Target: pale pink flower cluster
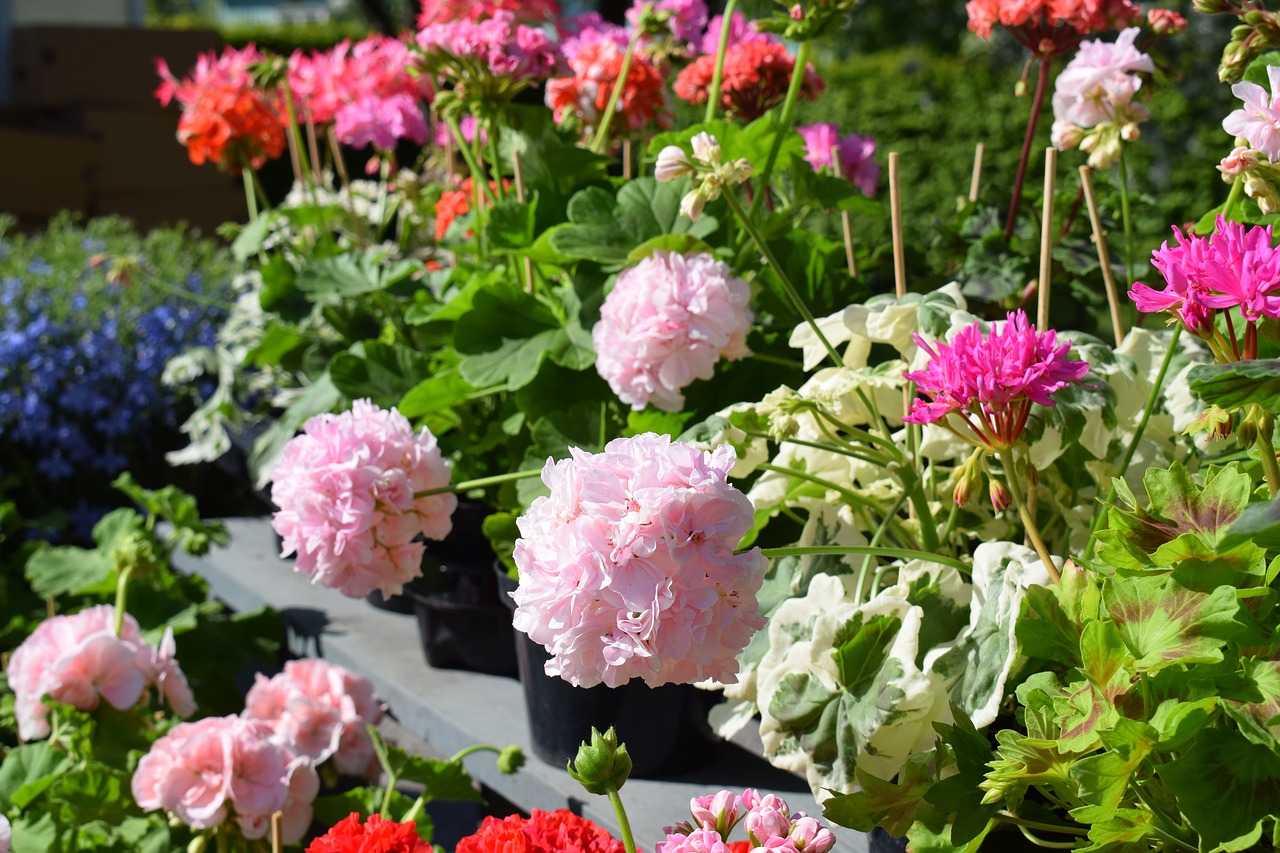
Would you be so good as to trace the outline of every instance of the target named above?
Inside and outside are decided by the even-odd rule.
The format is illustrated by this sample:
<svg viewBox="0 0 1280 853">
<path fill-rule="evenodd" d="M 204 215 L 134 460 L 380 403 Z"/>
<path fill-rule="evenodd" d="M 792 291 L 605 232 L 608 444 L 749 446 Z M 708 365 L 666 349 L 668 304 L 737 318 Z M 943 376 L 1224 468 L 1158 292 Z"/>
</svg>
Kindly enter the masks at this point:
<svg viewBox="0 0 1280 853">
<path fill-rule="evenodd" d="M 377 760 L 367 726 L 379 722 L 386 709 L 376 698 L 372 684 L 364 677 L 320 659 L 310 658 L 286 662 L 283 672 L 269 679 L 259 673 L 246 697 L 243 717 L 270 725 L 276 736 L 318 765 L 331 757 L 337 770 L 346 775 L 368 777 L 377 772 Z"/>
<path fill-rule="evenodd" d="M 876 144 L 872 137 L 853 133 L 840 137 L 837 125 L 833 123 L 817 123 L 795 128 L 805 142 L 804 158 L 816 171 L 833 167 L 833 153 L 838 157 L 842 175 L 867 196 L 874 195 L 880 172 L 879 166 L 874 159 Z"/>
<path fill-rule="evenodd" d="M 666 840 L 655 845 L 655 853 L 725 853 L 729 848 L 728 836 L 739 823 L 744 825 L 751 850 L 766 853 L 828 853 L 836 843 L 835 835 L 818 820 L 802 812 L 792 813 L 784 799 L 773 794 L 761 795 L 756 789 L 746 789 L 740 797 L 725 789 L 716 794 L 692 799 L 690 806 L 693 820 L 665 828 Z"/>
<path fill-rule="evenodd" d="M 1114 43 L 1097 40 L 1086 41 L 1057 78 L 1052 103 L 1055 118 L 1052 131 L 1052 143 L 1061 150 L 1081 146 L 1095 154 L 1090 163 L 1096 168 L 1105 168 L 1117 156 L 1119 139 L 1134 141 L 1138 134 L 1137 125 L 1149 117 L 1147 108 L 1134 100 L 1143 83 L 1139 74 L 1154 72 L 1153 60 L 1134 46 L 1140 31 L 1136 26 L 1123 31 Z M 1089 141 L 1086 132 L 1104 126 L 1114 126 L 1107 142 Z"/>
<path fill-rule="evenodd" d="M 535 83 L 545 80 L 556 69 L 557 61 L 556 43 L 541 29 L 518 23 L 512 11 L 498 10 L 491 17 L 481 21 L 460 20 L 430 24 L 417 33 L 417 44 L 430 57 L 443 55 L 471 66 L 476 65 L 488 69 L 490 75 Z"/>
<path fill-rule="evenodd" d="M 582 51 L 604 41 L 610 41 L 624 51 L 630 38 L 627 28 L 605 21 L 598 12 L 589 12 L 566 19 L 560 26 L 561 52 L 567 62 L 572 64 Z"/>
<path fill-rule="evenodd" d="M 408 44 L 396 39 L 378 36 L 352 44 L 345 40 L 330 51 L 306 55 L 296 51 L 289 61 L 289 84 L 302 115 L 319 124 L 333 123 L 335 134 L 342 143 L 358 148 L 372 144 L 380 150 L 392 150 L 399 139 L 407 139 L 421 145 L 425 140 L 427 131 L 422 101 L 431 95 L 430 78 L 409 73 L 413 62 Z"/>
<path fill-rule="evenodd" d="M 919 424 L 944 421 L 954 413 L 967 424 L 972 434 L 961 436 L 994 451 L 1006 450 L 1020 439 L 1032 405 L 1053 406 L 1053 394 L 1082 379 L 1088 371 L 1087 363 L 1069 357 L 1070 343 L 1058 343 L 1055 331 L 1038 332 L 1021 310 L 1009 313 L 1005 322 L 984 336 L 980 323 L 975 322 L 958 332 L 950 343 L 937 342 L 932 345 L 917 333 L 914 341 L 931 357 L 925 369 L 904 373 L 906 380 L 916 383 L 923 397 L 915 399 L 905 421 Z"/>
<path fill-rule="evenodd" d="M 675 41 L 693 45 L 702 37 L 709 13 L 706 4 L 701 0 L 637 0 L 625 14 L 628 23 L 632 29 L 638 28 L 646 6 L 652 6 L 652 12 L 668 15 L 667 25 Z"/>
<path fill-rule="evenodd" d="M 418 495 L 448 485 L 451 471 L 429 429 L 415 434 L 407 419 L 396 410 L 383 410 L 367 400 L 357 400 L 347 412 L 314 416 L 304 426 L 304 432 L 287 442 L 272 473 L 272 499 L 279 508 L 273 517 L 273 527 L 283 540 L 282 557 L 297 552 L 295 569 L 350 597 L 363 597 L 376 588 L 385 595 L 399 594 L 404 584 L 419 575 L 424 545 L 419 538 L 442 539 L 450 532 L 457 498 L 449 493 Z"/>
<path fill-rule="evenodd" d="M 638 676 L 651 686 L 713 679 L 725 683 L 736 682 L 739 653 L 764 622 L 755 599 L 768 563 L 758 548 L 735 555 L 735 547 L 752 523 L 753 505 L 725 479 L 737 458 L 729 445 L 706 452 L 657 434 L 645 434 L 613 440 L 597 455 L 571 447 L 569 459 L 548 461 L 541 475 L 551 494 L 537 499 L 517 521 L 521 535 L 513 550 L 520 577 L 513 625 L 552 654 L 545 671 L 579 686 L 621 685 Z"/>
<path fill-rule="evenodd" d="M 1215 312 L 1238 307 L 1243 318 L 1251 324 L 1263 318 L 1280 318 L 1280 250 L 1273 246 L 1272 226 L 1249 226 L 1227 220 L 1219 215 L 1216 220 L 1214 233 L 1208 237 L 1188 236 L 1174 226 L 1177 243 L 1171 247 L 1167 241 L 1152 254 L 1152 262 L 1165 279 L 1166 289 L 1159 291 L 1137 281 L 1129 292 L 1139 311 L 1146 313 L 1167 311 L 1177 316 L 1192 333 L 1203 336 L 1213 335 Z"/>
<path fill-rule="evenodd" d="M 597 370 L 622 401 L 639 410 L 650 404 L 665 411 L 680 411 L 685 400 L 681 390 L 696 379 L 711 379 L 720 357 L 735 361 L 750 354 L 745 342 L 752 320 L 749 284 L 734 275 L 728 265 L 703 252 L 687 255 L 659 250 L 619 275 L 601 310 L 601 318 L 592 330 Z"/>
<path fill-rule="evenodd" d="M 1280 161 L 1280 66 L 1268 65 L 1267 70 L 1270 92 L 1255 83 L 1242 81 L 1232 86 L 1232 93 L 1243 101 L 1244 107 L 1230 113 L 1223 121 L 1223 129 L 1233 136 L 1245 138 L 1251 147 L 1263 153 L 1272 162 Z"/>
<path fill-rule="evenodd" d="M 180 716 L 189 716 L 197 706 L 185 677 L 174 658 L 175 646 L 172 630 L 167 628 L 158 648 L 144 642 L 137 621 L 126 612 L 118 636 L 115 632 L 115 608 L 104 604 L 73 614 L 48 618 L 12 653 L 6 672 L 10 689 L 14 692 L 19 736 L 25 740 L 41 739 L 49 734 L 48 709 L 41 701 L 44 697 L 91 712 L 104 700 L 119 711 L 133 708 L 147 697 L 151 688 Z"/>
<path fill-rule="evenodd" d="M 286 845 L 300 841 L 310 824 L 313 802 L 319 790 L 319 778 L 310 760 L 273 737 L 269 725 L 235 716 L 205 718 L 196 722 L 179 724 L 153 744 L 149 752 L 139 761 L 130 785 L 135 800 L 144 811 L 164 810 L 195 830 L 212 829 L 232 817 L 245 839 L 261 839 L 269 833 L 273 813 L 283 812 L 281 836 Z"/>
</svg>

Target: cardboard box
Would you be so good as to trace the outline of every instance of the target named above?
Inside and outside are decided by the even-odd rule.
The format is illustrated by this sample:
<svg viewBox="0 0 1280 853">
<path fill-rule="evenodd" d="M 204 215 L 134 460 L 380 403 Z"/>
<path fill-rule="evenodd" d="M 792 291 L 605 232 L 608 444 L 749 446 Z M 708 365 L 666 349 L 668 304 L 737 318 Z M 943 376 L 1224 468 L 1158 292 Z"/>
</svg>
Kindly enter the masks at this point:
<svg viewBox="0 0 1280 853">
<path fill-rule="evenodd" d="M 85 212 L 89 210 L 99 164 L 99 145 L 93 141 L 74 136 L 11 128 L 0 128 L 0 162 L 8 164 L 0 184 L 0 211 L 15 213 L 25 217 L 47 217 L 64 210 Z"/>
<path fill-rule="evenodd" d="M 155 104 L 154 92 L 159 82 L 155 69 L 155 57 L 164 57 L 177 77 L 185 74 L 201 52 L 216 51 L 221 43 L 214 30 L 159 30 L 101 27 L 35 26 L 13 28 L 11 36 L 10 94 L 12 107 L 32 106 L 140 105 Z"/>
<path fill-rule="evenodd" d="M 142 194 L 188 189 L 211 191 L 230 188 L 238 193 L 242 192 L 241 181 L 228 175 L 212 164 L 196 165 L 190 162 L 186 147 L 176 140 L 176 128 L 180 113 L 176 108 L 164 109 L 157 104 L 145 106 L 114 108 L 87 108 L 81 115 L 82 127 L 88 137 L 101 143 L 101 166 L 97 176 L 97 186 L 103 193 Z"/>
</svg>

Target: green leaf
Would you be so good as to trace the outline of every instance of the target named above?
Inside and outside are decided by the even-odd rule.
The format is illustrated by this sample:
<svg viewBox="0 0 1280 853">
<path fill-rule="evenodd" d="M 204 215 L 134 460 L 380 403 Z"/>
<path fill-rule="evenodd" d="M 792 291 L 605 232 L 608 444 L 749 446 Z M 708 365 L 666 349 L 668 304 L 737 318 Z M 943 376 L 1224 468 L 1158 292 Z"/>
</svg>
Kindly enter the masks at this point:
<svg viewBox="0 0 1280 853">
<path fill-rule="evenodd" d="M 304 343 L 304 339 L 296 327 L 273 320 L 268 325 L 262 337 L 254 348 L 245 355 L 245 363 L 259 368 L 263 367 L 279 365 L 285 356 Z"/>
<path fill-rule="evenodd" d="M 1224 365 L 1196 365 L 1188 376 L 1192 393 L 1208 404 L 1219 406 L 1229 411 L 1251 404 L 1256 404 L 1268 411 L 1280 410 L 1280 363 L 1273 359 L 1239 361 Z"/>
<path fill-rule="evenodd" d="M 107 553 L 99 550 L 89 550 L 73 546 L 48 546 L 38 549 L 28 558 L 24 573 L 33 590 L 41 597 L 55 597 L 72 594 L 103 584 L 112 575 L 112 567 Z"/>
<path fill-rule="evenodd" d="M 497 251 L 510 250 L 522 250 L 530 247 L 534 240 L 537 200 L 536 195 L 527 202 L 522 203 L 512 198 L 497 202 L 489 209 L 488 218 L 485 227 L 485 234 L 491 248 Z"/>
<path fill-rule="evenodd" d="M 1219 545 L 1221 549 L 1229 549 L 1249 541 L 1261 548 L 1272 550 L 1280 548 L 1280 498 L 1268 501 L 1249 504 L 1229 526 L 1221 538 Z"/>
<path fill-rule="evenodd" d="M 264 486 L 276 458 L 286 442 L 290 439 L 306 420 L 317 414 L 331 411 L 343 397 L 326 372 L 316 379 L 255 442 L 249 461 L 250 470 L 258 487 Z"/>
<path fill-rule="evenodd" d="M 1076 849 L 1077 853 L 1101 853 L 1105 850 L 1148 849 L 1148 845 L 1141 842 L 1153 833 L 1153 817 L 1151 812 L 1145 809 L 1124 808 L 1116 810 L 1109 819 L 1091 824 L 1088 828 L 1088 839 L 1093 843 L 1089 846 Z M 1117 846 L 1119 845 L 1141 845 L 1137 847 Z"/>
<path fill-rule="evenodd" d="M 1262 745 L 1280 754 L 1280 667 L 1280 661 L 1256 659 L 1245 663 L 1245 677 L 1253 695 L 1250 702 L 1229 698 L 1223 700 L 1222 706 L 1237 723 L 1243 736 L 1254 743 Z"/>
<path fill-rule="evenodd" d="M 926 805 L 923 797 L 934 782 L 929 765 L 930 756 L 922 753 L 912 756 L 899 774 L 896 782 L 889 782 L 860 769 L 856 771 L 856 778 L 861 790 L 850 794 L 836 794 L 823 803 L 823 816 L 830 822 L 867 833 L 877 825 L 893 836 L 904 836 L 915 820 L 917 812 Z"/>
<path fill-rule="evenodd" d="M 496 512 L 484 518 L 482 525 L 482 531 L 497 556 L 502 562 L 509 575 L 514 578 L 517 574 L 517 569 L 513 556 L 515 542 L 520 537 L 516 514 L 508 512 Z"/>
<path fill-rule="evenodd" d="M 1145 758 L 1153 750 L 1158 734 L 1154 728 L 1139 721 L 1119 718 L 1112 729 L 1100 735 L 1107 751 L 1078 759 L 1071 766 L 1069 775 L 1079 783 L 1078 795 L 1087 805 L 1070 810 L 1071 817 L 1081 823 L 1089 824 L 1113 819 L 1124 800 L 1134 773 L 1142 766 Z"/>
<path fill-rule="evenodd" d="M 1215 727 L 1203 730 L 1185 754 L 1156 768 L 1161 779 L 1177 799 L 1178 807 L 1200 837 L 1200 849 L 1207 852 L 1244 850 L 1257 843 L 1261 837 L 1263 821 L 1280 812 L 1280 758 L 1269 750 L 1252 743 L 1235 730 Z"/>
<path fill-rule="evenodd" d="M 350 400 L 369 398 L 377 405 L 384 408 L 393 407 L 430 374 L 431 355 L 400 344 L 393 345 L 374 341 L 364 341 L 353 347 L 351 351 L 339 354 L 329 363 L 329 376 L 337 390 Z"/>
<path fill-rule="evenodd" d="M 57 781 L 75 762 L 66 752 L 47 741 L 20 745 L 9 750 L 0 766 L 0 806 L 6 811 L 11 808 L 24 809 L 35 799 Z"/>
<path fill-rule="evenodd" d="M 243 227 L 232 243 L 231 250 L 237 261 L 245 262 L 258 253 L 269 230 L 273 217 L 267 212 L 256 217 Z"/>
<path fill-rule="evenodd" d="M 403 415 L 412 420 L 453 406 L 466 400 L 476 389 L 463 379 L 457 369 L 448 369 L 424 379 L 405 393 L 396 406 Z"/>
<path fill-rule="evenodd" d="M 903 623 L 897 616 L 878 614 L 865 622 L 860 614 L 856 621 L 850 623 L 836 635 L 832 654 L 835 659 L 840 685 L 850 691 L 858 690 L 874 677 L 886 659 L 888 650 Z"/>
<path fill-rule="evenodd" d="M 629 253 L 627 260 L 632 263 L 637 263 L 655 252 L 660 251 L 674 252 L 680 254 L 687 254 L 695 252 L 709 253 L 713 252 L 713 248 L 700 239 L 688 234 L 665 234 L 648 240 L 638 246 Z"/>
<path fill-rule="evenodd" d="M 1117 577 L 1109 579 L 1103 590 L 1104 605 L 1124 642 L 1135 657 L 1134 668 L 1140 672 L 1153 673 L 1170 666 L 1197 663 L 1214 663 L 1223 660 L 1222 648 L 1235 629 L 1234 618 L 1239 607 L 1233 587 L 1220 587 L 1209 595 L 1185 589 L 1171 577 L 1140 576 L 1127 578 Z"/>
<path fill-rule="evenodd" d="M 472 802 L 484 802 L 478 789 L 460 761 L 432 759 L 413 754 L 394 744 L 387 744 L 388 765 L 399 780 L 423 784 L 428 801 L 437 799 Z"/>
<path fill-rule="evenodd" d="M 687 178 L 665 183 L 646 177 L 625 183 L 615 197 L 602 187 L 590 187 L 576 194 L 567 205 L 570 227 L 557 229 L 549 239 L 555 251 L 566 256 L 613 265 L 623 264 L 636 246 L 663 235 L 688 235 L 696 239 L 707 236 L 719 226 L 714 217 L 704 215 L 695 222 L 679 215 L 680 200 L 690 184 Z"/>
<path fill-rule="evenodd" d="M 626 429 L 624 435 L 631 436 L 647 433 L 663 434 L 676 438 L 680 436 L 685 425 L 692 416 L 691 412 L 668 413 L 650 407 L 640 411 L 632 410 L 628 412 Z"/>
<path fill-rule="evenodd" d="M 364 295 L 389 288 L 407 280 L 422 267 L 421 261 L 405 259 L 390 261 L 383 250 L 371 250 L 364 252 L 312 260 L 299 270 L 297 276 L 297 287 L 317 304 L 339 304 L 343 298 Z"/>
<path fill-rule="evenodd" d="M 1194 701 L 1172 699 L 1161 701 L 1150 718 L 1150 723 L 1159 733 L 1158 748 L 1163 752 L 1177 752 L 1182 750 L 1211 720 L 1220 700 L 1216 697 L 1207 697 Z"/>
</svg>

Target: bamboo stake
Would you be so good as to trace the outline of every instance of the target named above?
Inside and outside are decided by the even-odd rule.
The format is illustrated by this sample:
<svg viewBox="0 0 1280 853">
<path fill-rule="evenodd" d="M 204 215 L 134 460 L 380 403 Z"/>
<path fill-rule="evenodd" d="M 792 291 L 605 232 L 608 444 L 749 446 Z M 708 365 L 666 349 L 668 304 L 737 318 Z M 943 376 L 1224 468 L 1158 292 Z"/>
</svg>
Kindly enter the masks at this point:
<svg viewBox="0 0 1280 853">
<path fill-rule="evenodd" d="M 321 179 L 320 157 L 318 145 L 316 126 L 313 119 L 308 115 L 306 125 L 308 146 L 311 158 L 311 164 L 313 176 L 317 179 Z"/>
<path fill-rule="evenodd" d="M 517 201 L 521 204 L 525 203 L 526 195 L 521 154 L 518 147 L 512 147 L 513 176 Z M 529 293 L 534 293 L 535 287 L 534 267 L 532 259 L 527 255 L 522 258 L 522 263 L 526 287 Z"/>
<path fill-rule="evenodd" d="M 841 210 L 841 221 L 843 233 L 847 266 L 850 277 L 856 279 L 858 275 L 854 241 L 851 222 L 851 215 L 849 211 Z M 831 160 L 834 173 L 837 178 L 844 178 L 843 170 L 837 147 L 833 147 L 831 153 Z"/>
<path fill-rule="evenodd" d="M 296 184 L 302 184 L 303 181 L 297 140 L 292 132 L 286 132 L 286 138 L 294 180 Z"/>
<path fill-rule="evenodd" d="M 630 180 L 632 176 L 632 143 L 629 139 L 623 141 L 622 149 L 623 161 L 622 167 L 623 171 L 623 179 Z"/>
<path fill-rule="evenodd" d="M 1044 196 L 1041 227 L 1041 250 L 1038 295 L 1037 330 L 1043 331 L 1049 328 L 1049 314 L 1050 280 L 1052 259 L 1053 231 L 1052 225 L 1057 153 L 1056 148 L 1048 147 L 1046 153 L 1044 187 Z"/>
<path fill-rule="evenodd" d="M 899 165 L 899 152 L 891 152 L 888 159 L 890 192 L 891 220 L 895 282 L 895 292 L 899 298 L 905 295 L 906 290 L 905 279 L 905 259 L 900 192 Z"/>
<path fill-rule="evenodd" d="M 1121 315 L 1117 288 L 1110 260 L 1106 233 L 1102 226 L 1091 176 L 1091 169 L 1085 164 L 1079 167 L 1083 192 L 1089 214 L 1093 237 L 1101 267 L 1110 310 L 1114 336 L 1117 348 L 1122 344 L 1126 336 Z"/>
<path fill-rule="evenodd" d="M 281 853 L 282 849 L 281 827 L 283 815 L 282 811 L 277 811 L 272 814 L 271 821 L 271 845 L 272 853 Z"/>
<path fill-rule="evenodd" d="M 976 146 L 968 200 L 971 203 L 978 201 L 985 149 L 984 143 L 979 142 Z"/>
</svg>

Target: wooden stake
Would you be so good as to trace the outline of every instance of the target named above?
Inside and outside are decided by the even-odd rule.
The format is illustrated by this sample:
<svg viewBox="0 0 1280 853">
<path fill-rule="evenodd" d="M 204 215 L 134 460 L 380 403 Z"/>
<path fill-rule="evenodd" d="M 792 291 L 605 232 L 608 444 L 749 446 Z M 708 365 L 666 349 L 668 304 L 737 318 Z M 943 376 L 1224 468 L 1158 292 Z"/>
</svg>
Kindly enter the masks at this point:
<svg viewBox="0 0 1280 853">
<path fill-rule="evenodd" d="M 979 142 L 976 146 L 968 200 L 971 203 L 978 201 L 985 148 L 984 143 Z"/>
<path fill-rule="evenodd" d="M 891 152 L 888 159 L 890 192 L 891 219 L 895 283 L 895 291 L 898 298 L 906 294 L 905 276 L 905 259 L 900 192 L 899 165 L 899 152 Z"/>
<path fill-rule="evenodd" d="M 1041 251 L 1038 296 L 1037 329 L 1042 332 L 1049 328 L 1049 307 L 1053 236 L 1053 206 L 1056 175 L 1056 148 L 1048 147 L 1046 151 L 1044 189 L 1041 229 Z"/>
<path fill-rule="evenodd" d="M 1114 337 L 1117 347 L 1122 344 L 1126 336 L 1121 315 L 1117 288 L 1111 265 L 1105 230 L 1102 226 L 1091 177 L 1091 169 L 1085 164 L 1079 167 L 1083 193 L 1089 214 L 1093 237 L 1101 267 L 1110 310 Z"/>
<path fill-rule="evenodd" d="M 276 811 L 271 818 L 271 845 L 272 853 L 281 853 L 282 849 L 281 827 L 283 815 L 282 811 Z"/>
<path fill-rule="evenodd" d="M 850 212 L 846 210 L 841 210 L 841 221 L 844 239 L 847 266 L 850 277 L 856 279 L 858 275 L 855 249 Z M 834 173 L 837 178 L 844 178 L 842 166 L 837 147 L 833 147 L 831 153 L 831 161 Z"/>
<path fill-rule="evenodd" d="M 513 177 L 517 201 L 523 204 L 526 199 L 521 153 L 518 147 L 512 147 Z M 535 290 L 535 273 L 532 259 L 526 255 L 522 260 L 522 265 L 527 291 L 532 294 Z"/>
<path fill-rule="evenodd" d="M 622 149 L 623 159 L 623 176 L 625 180 L 630 180 L 632 176 L 632 141 L 628 139 L 623 141 Z"/>
<path fill-rule="evenodd" d="M 300 185 L 303 181 L 300 163 L 300 153 L 298 149 L 297 140 L 294 134 L 290 128 L 285 134 L 295 183 Z"/>
<path fill-rule="evenodd" d="M 316 127 L 313 119 L 309 115 L 306 122 L 308 146 L 311 159 L 311 164 L 313 176 L 317 179 L 321 178 L 320 157 L 318 144 Z"/>
</svg>

